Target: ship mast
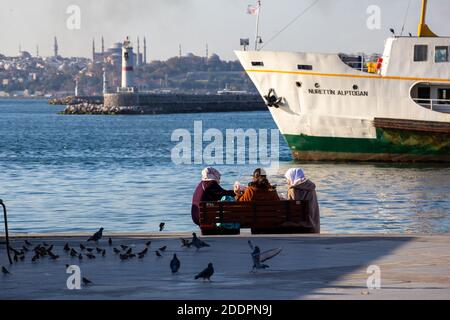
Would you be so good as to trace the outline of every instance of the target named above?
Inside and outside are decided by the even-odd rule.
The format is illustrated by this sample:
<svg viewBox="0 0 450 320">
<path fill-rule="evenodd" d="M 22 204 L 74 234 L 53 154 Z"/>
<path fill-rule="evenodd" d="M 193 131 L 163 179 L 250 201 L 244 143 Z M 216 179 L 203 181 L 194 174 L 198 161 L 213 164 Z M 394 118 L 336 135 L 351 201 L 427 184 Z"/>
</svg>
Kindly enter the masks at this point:
<svg viewBox="0 0 450 320">
<path fill-rule="evenodd" d="M 422 0 L 422 5 L 420 22 L 418 28 L 418 37 L 437 37 L 437 35 L 432 32 L 426 23 L 426 18 L 427 4 L 428 0 Z"/>
<path fill-rule="evenodd" d="M 258 45 L 260 41 L 259 30 L 260 11 L 261 9 L 261 1 L 259 0 L 257 2 L 257 10 L 256 27 L 255 45 L 255 51 L 258 51 Z"/>
</svg>

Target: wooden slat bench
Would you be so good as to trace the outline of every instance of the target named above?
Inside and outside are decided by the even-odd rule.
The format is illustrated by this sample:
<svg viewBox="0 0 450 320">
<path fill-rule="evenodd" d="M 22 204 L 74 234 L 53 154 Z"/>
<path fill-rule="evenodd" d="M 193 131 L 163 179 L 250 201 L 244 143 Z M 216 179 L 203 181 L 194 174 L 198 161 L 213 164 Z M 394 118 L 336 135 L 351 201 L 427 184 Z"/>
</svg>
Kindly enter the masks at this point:
<svg viewBox="0 0 450 320">
<path fill-rule="evenodd" d="M 239 234 L 241 228 L 250 228 L 253 234 L 281 234 L 304 233 L 314 233 L 309 226 L 308 201 L 266 201 L 264 202 L 200 202 L 200 228 L 203 235 Z"/>
</svg>

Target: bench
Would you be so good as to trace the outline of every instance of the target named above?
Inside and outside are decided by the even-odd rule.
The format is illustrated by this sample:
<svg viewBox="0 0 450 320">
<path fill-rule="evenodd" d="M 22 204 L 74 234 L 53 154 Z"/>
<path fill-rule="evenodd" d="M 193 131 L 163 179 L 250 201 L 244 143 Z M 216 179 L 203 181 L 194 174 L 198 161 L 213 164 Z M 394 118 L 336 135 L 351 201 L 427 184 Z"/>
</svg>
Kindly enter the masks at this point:
<svg viewBox="0 0 450 320">
<path fill-rule="evenodd" d="M 283 234 L 306 233 L 314 233 L 310 227 L 308 209 L 309 204 L 308 201 L 263 201 L 259 202 L 200 202 L 200 228 L 203 235 L 228 235 L 239 234 L 241 228 L 250 228 L 253 234 Z"/>
</svg>

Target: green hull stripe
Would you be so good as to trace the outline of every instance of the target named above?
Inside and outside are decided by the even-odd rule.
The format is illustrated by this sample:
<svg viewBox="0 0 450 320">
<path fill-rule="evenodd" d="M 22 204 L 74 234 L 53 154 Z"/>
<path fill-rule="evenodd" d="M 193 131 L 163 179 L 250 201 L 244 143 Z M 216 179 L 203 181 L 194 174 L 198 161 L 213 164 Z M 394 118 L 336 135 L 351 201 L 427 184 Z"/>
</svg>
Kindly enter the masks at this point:
<svg viewBox="0 0 450 320">
<path fill-rule="evenodd" d="M 422 155 L 431 155 L 446 156 L 450 155 L 450 134 L 408 131 L 385 129 L 377 129 L 377 139 L 353 138 L 325 137 L 318 137 L 302 135 L 284 135 L 287 142 L 293 152 L 303 152 L 301 151 L 320 152 L 353 153 L 382 154 L 399 154 Z"/>
</svg>

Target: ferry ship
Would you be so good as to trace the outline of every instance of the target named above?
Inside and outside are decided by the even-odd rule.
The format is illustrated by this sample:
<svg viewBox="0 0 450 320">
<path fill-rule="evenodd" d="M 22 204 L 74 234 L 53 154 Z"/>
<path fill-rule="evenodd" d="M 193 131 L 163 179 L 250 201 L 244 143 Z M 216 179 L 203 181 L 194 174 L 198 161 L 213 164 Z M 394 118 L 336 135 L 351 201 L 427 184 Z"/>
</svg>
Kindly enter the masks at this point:
<svg viewBox="0 0 450 320">
<path fill-rule="evenodd" d="M 441 162 L 450 162 L 450 37 L 440 37 L 433 33 L 426 23 L 427 0 L 422 0 L 422 12 L 417 36 L 392 36 L 386 40 L 383 54 L 366 63 L 362 55 L 356 64 L 350 55 L 262 51 L 235 51 L 238 58 L 265 101 L 277 125 L 291 149 L 294 158 L 300 160 L 416 162 L 420 161 Z"/>
</svg>

